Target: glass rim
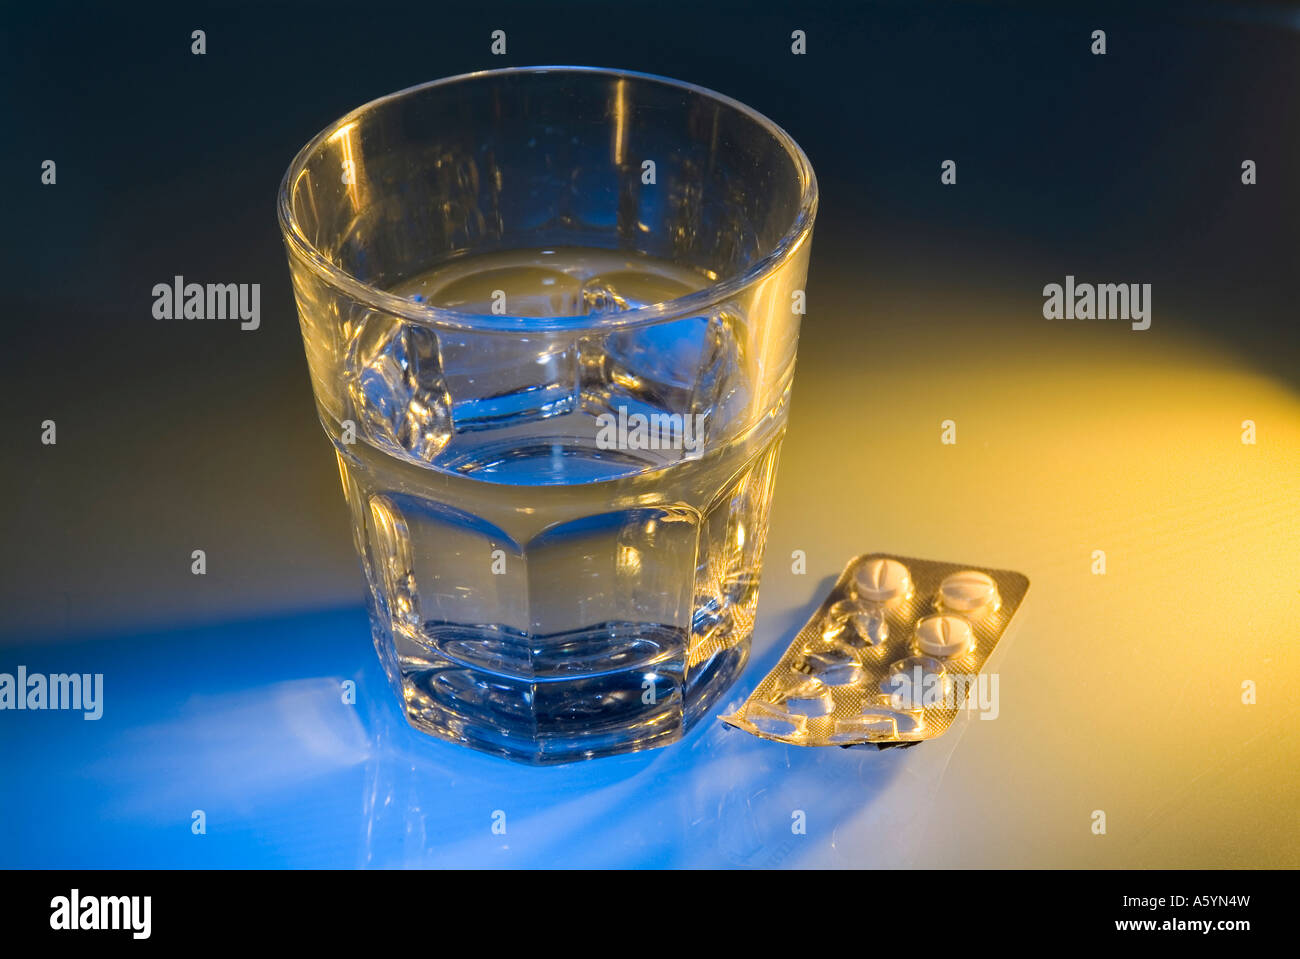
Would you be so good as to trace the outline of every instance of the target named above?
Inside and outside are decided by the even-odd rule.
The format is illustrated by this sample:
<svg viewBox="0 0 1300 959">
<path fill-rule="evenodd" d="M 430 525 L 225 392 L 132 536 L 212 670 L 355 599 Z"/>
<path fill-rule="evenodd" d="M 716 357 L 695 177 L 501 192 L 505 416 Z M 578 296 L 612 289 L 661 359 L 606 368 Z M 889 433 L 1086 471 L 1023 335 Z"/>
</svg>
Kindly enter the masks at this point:
<svg viewBox="0 0 1300 959">
<path fill-rule="evenodd" d="M 328 125 L 297 152 L 285 173 L 278 192 L 278 218 L 285 242 L 320 278 L 357 301 L 385 313 L 424 325 L 464 330 L 515 332 L 552 332 L 633 327 L 710 309 L 774 274 L 793 257 L 810 235 L 818 203 L 817 181 L 810 161 L 793 138 L 769 118 L 739 101 L 702 86 L 649 73 L 605 67 L 544 65 L 491 69 L 459 74 L 414 85 L 366 102 Z M 391 102 L 432 88 L 499 76 L 566 72 L 645 81 L 667 85 L 723 104 L 754 121 L 783 148 L 792 161 L 800 180 L 801 192 L 797 214 L 773 249 L 737 274 L 714 281 L 694 293 L 629 310 L 593 315 L 527 317 L 459 312 L 416 302 L 373 286 L 330 261 L 305 234 L 293 214 L 291 200 L 294 185 L 323 144 L 349 123 Z"/>
</svg>

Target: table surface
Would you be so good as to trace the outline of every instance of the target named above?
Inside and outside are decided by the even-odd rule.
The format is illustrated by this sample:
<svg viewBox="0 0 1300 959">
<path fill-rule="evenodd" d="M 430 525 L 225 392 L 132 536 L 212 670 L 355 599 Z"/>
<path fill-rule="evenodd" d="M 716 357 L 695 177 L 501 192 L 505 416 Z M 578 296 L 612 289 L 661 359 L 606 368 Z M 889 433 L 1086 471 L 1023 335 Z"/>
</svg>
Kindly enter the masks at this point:
<svg viewBox="0 0 1300 959">
<path fill-rule="evenodd" d="M 73 713 L 9 713 L 0 750 L 11 787 L 0 794 L 0 848 L 6 865 L 78 866 L 591 865 L 1199 866 L 1296 864 L 1300 840 L 1300 769 L 1295 698 L 1300 416 L 1297 394 L 1212 354 L 1156 352 L 1126 361 L 1132 341 L 1120 337 L 1066 348 L 1043 331 L 1037 354 L 1059 350 L 1048 368 L 1003 354 L 1000 390 L 980 389 L 982 371 L 929 378 L 923 353 L 867 383 L 838 375 L 833 356 L 812 356 L 816 377 L 802 379 L 780 469 L 752 660 L 730 698 L 733 703 L 758 684 L 852 554 L 881 550 L 1022 570 L 1032 579 L 1028 598 L 993 661 L 1001 684 L 997 719 L 968 719 L 940 739 L 902 750 L 800 748 L 758 739 L 710 718 L 666 749 L 562 767 L 527 768 L 427 738 L 404 725 L 369 643 L 364 611 L 359 606 L 7 650 L 7 659 L 37 672 L 103 672 L 107 709 L 97 722 Z M 910 395 L 883 437 L 868 436 L 858 414 L 883 395 Z M 1242 444 L 1239 421 L 1250 413 L 1258 424 L 1258 443 Z M 957 421 L 957 445 L 939 443 L 939 422 Z M 807 553 L 807 574 L 793 573 L 793 551 Z M 1092 833 L 1094 810 L 1106 812 L 1106 835 Z M 1093 573 L 1095 548 L 1106 551 L 1106 574 Z M 205 812 L 206 834 L 191 832 L 194 810 Z M 1244 681 L 1256 683 L 1256 703 L 1243 703 Z M 347 679 L 356 682 L 356 704 L 343 702 Z M 807 833 L 791 830 L 801 810 Z"/>
</svg>

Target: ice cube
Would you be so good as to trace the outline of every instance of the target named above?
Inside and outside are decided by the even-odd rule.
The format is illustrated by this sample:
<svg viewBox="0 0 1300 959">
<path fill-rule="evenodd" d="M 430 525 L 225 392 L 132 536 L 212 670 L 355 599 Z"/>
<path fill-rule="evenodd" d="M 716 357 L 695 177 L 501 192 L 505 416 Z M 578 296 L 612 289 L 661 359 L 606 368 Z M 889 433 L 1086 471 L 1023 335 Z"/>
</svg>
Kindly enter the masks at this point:
<svg viewBox="0 0 1300 959">
<path fill-rule="evenodd" d="M 606 272 L 588 278 L 581 286 L 581 300 L 585 312 L 597 314 L 629 310 L 672 300 L 688 294 L 693 291 L 692 287 L 676 279 L 644 270 L 627 270 Z"/>
<path fill-rule="evenodd" d="M 381 314 L 372 314 L 362 325 L 352 345 L 348 365 L 349 393 L 360 425 L 377 444 L 424 462 L 431 462 L 448 443 L 452 433 L 451 400 L 442 371 L 437 335 L 431 329 L 401 322 Z"/>
<path fill-rule="evenodd" d="M 572 412 L 577 406 L 577 349 L 573 336 L 537 334 L 522 335 L 452 330 L 440 333 L 441 357 L 444 380 L 452 401 L 452 428 L 459 434 L 540 421 Z"/>
<path fill-rule="evenodd" d="M 725 311 L 712 315 L 700 315 L 584 337 L 580 346 L 580 383 L 583 410 L 590 414 L 617 413 L 620 408 L 647 416 L 658 414 L 701 415 L 706 437 L 711 440 L 743 409 L 747 396 L 737 316 Z"/>
</svg>

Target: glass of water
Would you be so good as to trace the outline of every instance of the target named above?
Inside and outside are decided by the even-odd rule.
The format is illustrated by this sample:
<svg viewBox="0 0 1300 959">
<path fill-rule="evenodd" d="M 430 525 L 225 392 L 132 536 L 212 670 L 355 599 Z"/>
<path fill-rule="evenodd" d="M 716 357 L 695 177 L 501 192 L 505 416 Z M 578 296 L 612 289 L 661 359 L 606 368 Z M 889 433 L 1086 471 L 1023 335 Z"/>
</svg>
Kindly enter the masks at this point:
<svg viewBox="0 0 1300 959">
<path fill-rule="evenodd" d="M 562 762 L 664 745 L 680 738 L 732 684 L 747 658 L 778 452 L 785 425 L 818 189 L 808 159 L 785 132 L 747 106 L 699 87 L 645 74 L 571 66 L 489 70 L 414 87 L 362 106 L 321 132 L 293 159 L 277 202 L 318 411 L 335 451 L 366 578 L 374 644 L 411 725 L 437 736 L 527 763 Z"/>
</svg>

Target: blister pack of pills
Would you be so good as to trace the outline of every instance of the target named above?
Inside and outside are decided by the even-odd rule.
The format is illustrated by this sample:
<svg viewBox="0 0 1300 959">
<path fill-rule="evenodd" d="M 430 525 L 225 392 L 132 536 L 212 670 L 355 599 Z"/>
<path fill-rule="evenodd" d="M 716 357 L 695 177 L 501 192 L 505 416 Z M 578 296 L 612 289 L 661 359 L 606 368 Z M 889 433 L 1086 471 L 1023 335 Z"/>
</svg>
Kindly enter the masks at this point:
<svg viewBox="0 0 1300 959">
<path fill-rule="evenodd" d="M 933 738 L 947 731 L 962 710 L 990 706 L 991 678 L 980 673 L 1028 591 L 1029 579 L 1021 573 L 882 554 L 869 554 L 850 561 L 832 591 L 777 664 L 736 712 L 720 719 L 760 737 L 806 746 L 903 745 Z"/>
</svg>

